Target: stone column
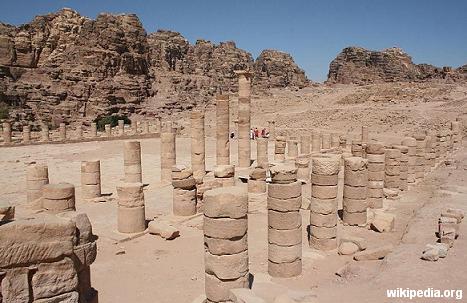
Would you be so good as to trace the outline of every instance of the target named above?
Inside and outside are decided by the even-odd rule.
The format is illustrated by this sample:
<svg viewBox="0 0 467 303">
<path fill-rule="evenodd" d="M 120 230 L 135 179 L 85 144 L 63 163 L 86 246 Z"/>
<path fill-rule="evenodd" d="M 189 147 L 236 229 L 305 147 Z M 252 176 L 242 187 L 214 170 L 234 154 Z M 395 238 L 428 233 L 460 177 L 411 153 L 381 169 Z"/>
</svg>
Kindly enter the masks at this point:
<svg viewBox="0 0 467 303">
<path fill-rule="evenodd" d="M 368 207 L 374 209 L 384 208 L 383 207 L 384 191 L 383 193 L 385 174 L 385 153 L 384 144 L 377 142 L 373 142 L 367 144 L 366 150 L 366 154 L 368 162 L 367 166 L 368 172 L 367 202 Z"/>
<path fill-rule="evenodd" d="M 362 126 L 361 142 L 364 144 L 368 144 L 369 140 L 369 133 L 368 126 Z"/>
<path fill-rule="evenodd" d="M 305 135 L 304 135 L 300 137 L 300 154 L 310 154 L 311 150 L 311 136 Z"/>
<path fill-rule="evenodd" d="M 12 141 L 12 135 L 11 126 L 9 122 L 4 122 L 3 125 L 3 135 L 4 143 L 6 144 L 10 144 Z"/>
<path fill-rule="evenodd" d="M 256 160 L 257 158 L 257 167 L 262 167 L 260 168 L 268 169 L 269 164 L 268 155 L 268 139 L 264 138 L 258 138 L 256 139 L 257 149 L 257 155 Z"/>
<path fill-rule="evenodd" d="M 415 137 L 417 146 L 416 147 L 416 157 L 415 176 L 417 181 L 423 180 L 424 176 L 425 158 L 426 150 L 426 146 L 425 135 L 420 133 L 413 136 Z"/>
<path fill-rule="evenodd" d="M 332 250 L 337 248 L 337 219 L 338 201 L 337 197 L 338 193 L 338 176 L 340 168 L 340 157 L 336 155 L 326 154 L 317 154 L 312 157 L 311 193 L 310 216 L 310 227 L 309 246 L 318 250 Z"/>
<path fill-rule="evenodd" d="M 97 136 L 97 124 L 93 122 L 94 123 L 91 123 L 90 137 L 92 138 L 96 138 Z"/>
<path fill-rule="evenodd" d="M 425 157 L 425 173 L 427 173 L 431 172 L 431 168 L 434 167 L 435 163 L 435 159 L 436 157 L 434 149 L 433 137 L 432 136 L 427 134 L 426 139 L 425 137 L 426 143 L 426 147 L 425 152 L 426 150 Z"/>
<path fill-rule="evenodd" d="M 402 192 L 408 190 L 408 165 L 409 167 L 408 161 L 409 163 L 408 147 L 403 145 L 393 145 L 392 147 L 401 151 L 400 166 L 400 181 L 399 188 Z"/>
<path fill-rule="evenodd" d="M 238 167 L 249 167 L 251 164 L 251 156 L 250 133 L 251 126 L 250 121 L 250 113 L 251 91 L 251 85 L 252 73 L 245 71 L 235 71 L 238 76 L 239 93 L 238 100 Z"/>
<path fill-rule="evenodd" d="M 141 147 L 139 141 L 125 141 L 124 144 L 124 173 L 125 177 L 124 179 L 126 183 L 142 183 L 142 178 L 141 155 Z"/>
<path fill-rule="evenodd" d="M 206 173 L 205 160 L 205 146 L 204 113 L 197 111 L 193 111 L 190 118 L 191 124 L 191 163 L 193 172 L 193 176 L 197 183 L 201 183 Z"/>
<path fill-rule="evenodd" d="M 174 129 L 172 121 L 166 121 L 162 123 L 161 124 L 161 132 L 164 133 L 176 133 L 176 131 Z"/>
<path fill-rule="evenodd" d="M 357 140 L 353 140 L 352 143 L 351 148 L 351 152 L 354 157 L 364 157 L 363 143 L 362 142 Z"/>
<path fill-rule="evenodd" d="M 344 180 L 343 203 L 343 223 L 349 225 L 366 226 L 367 220 L 367 196 L 368 174 L 368 160 L 358 157 L 349 157 L 344 159 Z"/>
<path fill-rule="evenodd" d="M 408 164 L 407 176 L 407 180 L 408 184 L 415 183 L 416 178 L 415 175 L 416 157 L 417 159 L 416 151 L 417 153 L 416 148 L 417 144 L 415 139 L 411 137 L 406 137 L 402 140 L 401 144 L 409 149 L 408 150 L 407 154 L 408 158 L 408 161 L 407 166 Z"/>
<path fill-rule="evenodd" d="M 310 180 L 310 173 L 311 175 L 310 166 L 310 155 L 308 154 L 302 154 L 295 158 L 295 166 L 297 169 L 297 178 L 299 181 L 308 183 Z"/>
<path fill-rule="evenodd" d="M 54 214 L 63 212 L 68 211 L 75 211 L 75 188 L 73 184 L 67 183 L 59 183 L 57 184 L 47 184 L 42 187 L 42 206 L 45 211 Z"/>
<path fill-rule="evenodd" d="M 48 172 L 48 168 L 46 165 L 38 164 L 32 164 L 27 167 L 26 177 L 27 183 L 27 201 L 29 206 L 36 210 L 42 208 L 42 202 L 40 201 L 42 196 L 42 189 L 44 185 L 49 184 Z"/>
<path fill-rule="evenodd" d="M 172 168 L 172 175 L 173 197 L 173 214 L 176 216 L 188 216 L 195 215 L 197 211 L 197 202 L 196 181 L 193 176 L 193 171 L 189 168 L 183 165 L 174 165 Z"/>
<path fill-rule="evenodd" d="M 23 140 L 22 140 L 24 144 L 30 143 L 31 138 L 31 134 L 30 127 L 29 125 L 25 125 L 24 127 L 23 125 Z"/>
<path fill-rule="evenodd" d="M 142 124 L 142 134 L 149 134 L 149 122 L 147 121 L 143 121 Z"/>
<path fill-rule="evenodd" d="M 323 133 L 322 134 L 322 149 L 330 149 L 331 147 L 331 137 L 330 133 L 325 133 L 327 132 Z"/>
<path fill-rule="evenodd" d="M 110 124 L 107 124 L 103 127 L 105 127 L 105 133 L 106 137 L 110 138 L 112 136 L 111 131 L 112 131 L 111 126 Z"/>
<path fill-rule="evenodd" d="M 171 174 L 172 166 L 176 165 L 176 134 L 172 132 L 162 132 L 161 135 L 161 182 L 171 182 Z"/>
<path fill-rule="evenodd" d="M 288 140 L 287 143 L 287 157 L 293 159 L 295 159 L 298 155 L 298 141 L 296 140 Z"/>
<path fill-rule="evenodd" d="M 270 171 L 271 175 L 272 183 L 268 184 L 268 196 L 267 200 L 268 214 L 268 272 L 271 276 L 284 278 L 297 276 L 301 274 L 302 270 L 302 223 L 301 216 L 299 212 L 302 201 L 302 192 L 301 183 L 297 181 L 297 169 L 293 166 L 284 164 L 271 167 Z"/>
<path fill-rule="evenodd" d="M 118 186 L 117 185 L 118 205 L 117 222 L 118 228 L 118 232 L 123 233 L 133 233 L 142 232 L 146 229 L 145 216 L 145 205 L 143 189 L 143 183 L 124 183 Z"/>
<path fill-rule="evenodd" d="M 384 187 L 390 189 L 394 189 L 399 190 L 401 181 L 400 180 L 400 171 L 401 151 L 397 149 L 393 148 L 386 148 L 385 151 L 385 176 Z"/>
<path fill-rule="evenodd" d="M 270 120 L 269 122 L 268 120 L 268 124 L 269 138 L 267 139 L 271 140 L 275 140 L 276 136 L 275 122 L 274 120 Z"/>
<path fill-rule="evenodd" d="M 97 198 L 101 196 L 101 184 L 100 167 L 100 163 L 99 159 L 94 161 L 81 161 L 81 176 L 82 198 L 85 199 L 92 199 Z"/>
<path fill-rule="evenodd" d="M 321 148 L 321 136 L 320 132 L 317 131 L 313 131 L 312 134 L 312 151 L 315 152 L 320 152 Z"/>
<path fill-rule="evenodd" d="M 216 98 L 216 165 L 230 165 L 230 134 L 229 119 L 230 115 L 229 106 L 229 95 L 218 95 Z"/>
<path fill-rule="evenodd" d="M 331 148 L 336 149 L 340 147 L 340 135 L 337 133 L 331 133 Z"/>
<path fill-rule="evenodd" d="M 347 149 L 347 139 L 346 135 L 340 135 L 339 138 L 339 145 L 343 150 Z"/>
<path fill-rule="evenodd" d="M 226 302 L 230 301 L 230 289 L 248 287 L 249 276 L 247 232 L 248 228 L 248 215 L 247 217 L 248 205 L 247 194 L 243 189 L 236 187 L 228 187 L 224 188 L 214 189 L 206 191 L 204 195 L 204 226 L 205 268 L 205 290 L 207 302 Z"/>
<path fill-rule="evenodd" d="M 234 177 L 235 173 L 235 169 L 234 165 L 216 165 L 214 169 L 214 175 L 215 179 L 219 184 L 219 186 L 226 187 L 235 185 L 235 179 Z"/>
<path fill-rule="evenodd" d="M 274 160 L 281 161 L 285 160 L 286 139 L 284 136 L 283 136 L 277 136 L 276 139 L 275 143 L 275 147 Z"/>
<path fill-rule="evenodd" d="M 47 124 L 46 123 L 42 123 L 44 124 L 41 124 L 41 141 L 44 142 L 48 142 L 49 140 L 49 128 Z"/>
<path fill-rule="evenodd" d="M 248 186 L 248 191 L 249 195 L 251 193 L 255 194 L 264 193 L 266 192 L 266 168 L 261 167 L 257 167 L 251 171 L 249 175 Z"/>
<path fill-rule="evenodd" d="M 118 120 L 118 136 L 123 136 L 124 134 L 124 120 Z"/>
<path fill-rule="evenodd" d="M 66 124 L 64 123 L 60 123 L 59 128 L 59 140 L 62 141 L 66 141 Z"/>
</svg>

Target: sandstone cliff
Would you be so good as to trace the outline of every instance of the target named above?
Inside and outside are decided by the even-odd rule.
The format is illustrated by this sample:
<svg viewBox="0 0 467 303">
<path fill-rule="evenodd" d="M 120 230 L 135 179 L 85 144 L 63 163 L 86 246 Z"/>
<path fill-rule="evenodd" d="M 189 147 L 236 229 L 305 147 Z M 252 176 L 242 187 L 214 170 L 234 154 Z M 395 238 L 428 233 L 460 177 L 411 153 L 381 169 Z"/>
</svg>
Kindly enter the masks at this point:
<svg viewBox="0 0 467 303">
<path fill-rule="evenodd" d="M 426 64 L 414 64 L 411 57 L 402 50 L 398 48 L 391 48 L 380 51 L 372 51 L 359 47 L 349 47 L 344 49 L 330 64 L 328 78 L 328 83 L 353 83 L 358 84 L 399 81 L 417 81 L 433 79 L 466 80 L 466 73 L 459 69 L 454 70 L 449 67 L 445 67 L 441 68 Z"/>
<path fill-rule="evenodd" d="M 59 12 L 37 17 L 30 23 L 17 27 L 0 23 L 0 105 L 9 107 L 10 120 L 16 121 L 35 120 L 46 120 L 55 124 L 61 121 L 70 122 L 78 120 L 90 121 L 99 116 L 117 113 L 147 115 L 161 115 L 190 108 L 211 101 L 216 92 L 236 91 L 237 79 L 233 70 L 248 68 L 257 72 L 253 83 L 255 91 L 263 91 L 270 87 L 304 87 L 308 82 L 303 71 L 294 62 L 290 55 L 275 51 L 264 51 L 255 63 L 250 53 L 236 47 L 235 42 L 225 42 L 217 45 L 205 40 L 198 40 L 193 46 L 179 33 L 163 30 L 147 35 L 137 16 L 132 14 L 119 15 L 101 14 L 94 20 L 82 16 L 70 9 L 64 9 Z"/>
</svg>

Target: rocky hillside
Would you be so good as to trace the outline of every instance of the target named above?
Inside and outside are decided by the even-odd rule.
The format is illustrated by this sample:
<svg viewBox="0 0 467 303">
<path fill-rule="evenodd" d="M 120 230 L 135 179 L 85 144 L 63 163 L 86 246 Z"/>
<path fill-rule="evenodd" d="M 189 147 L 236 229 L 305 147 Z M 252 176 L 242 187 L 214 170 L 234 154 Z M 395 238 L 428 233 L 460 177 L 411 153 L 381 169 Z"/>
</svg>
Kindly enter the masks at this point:
<svg viewBox="0 0 467 303">
<path fill-rule="evenodd" d="M 411 57 L 402 50 L 398 48 L 391 48 L 380 51 L 372 51 L 359 47 L 349 47 L 344 49 L 330 64 L 328 78 L 328 83 L 342 83 L 346 84 L 351 83 L 359 84 L 385 82 L 402 81 L 419 81 L 433 79 L 446 79 L 456 81 L 467 79 L 467 74 L 464 66 L 454 70 L 449 67 L 440 68 L 427 64 L 414 64 Z"/>
<path fill-rule="evenodd" d="M 248 68 L 256 72 L 253 83 L 255 91 L 262 92 L 271 87 L 282 87 L 301 88 L 308 84 L 304 71 L 297 66 L 290 55 L 277 51 L 265 50 L 255 62 L 250 53 L 236 47 L 235 42 L 225 42 L 217 45 L 205 40 L 198 40 L 193 46 L 179 33 L 161 30 L 148 35 L 136 15 L 130 14 L 121 15 L 101 14 L 94 20 L 82 16 L 70 9 L 64 9 L 56 13 L 37 17 L 30 23 L 17 27 L 0 23 L 0 106 L 9 108 L 10 119 L 14 121 L 37 120 L 46 120 L 55 124 L 61 121 L 90 121 L 99 116 L 119 113 L 143 115 L 161 115 L 190 108 L 211 101 L 216 92 L 236 91 L 236 78 L 233 70 Z"/>
</svg>

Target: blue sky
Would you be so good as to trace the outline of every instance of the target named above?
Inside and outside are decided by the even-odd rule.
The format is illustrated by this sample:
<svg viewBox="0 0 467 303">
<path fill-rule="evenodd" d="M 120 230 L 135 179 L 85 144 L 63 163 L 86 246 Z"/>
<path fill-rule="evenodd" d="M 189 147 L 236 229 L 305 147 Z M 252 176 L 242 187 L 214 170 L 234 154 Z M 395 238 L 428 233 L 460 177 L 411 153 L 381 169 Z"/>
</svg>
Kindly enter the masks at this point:
<svg viewBox="0 0 467 303">
<path fill-rule="evenodd" d="M 459 66 L 467 63 L 467 1 L 433 0 L 338 0 L 334 1 L 276 0 L 233 0 L 229 1 L 215 0 L 158 1 L 142 0 L 123 1 L 119 0 L 78 0 L 74 1 L 32 0 L 0 0 L 0 21 L 16 25 L 29 22 L 34 16 L 56 11 L 63 7 L 73 8 L 83 15 L 93 18 L 101 12 L 122 13 L 136 13 L 140 18 L 147 32 L 152 32 L 158 29 L 168 29 L 180 32 L 191 42 L 201 38 L 215 42 L 231 40 L 236 42 L 237 46 L 250 52 L 254 57 L 258 56 L 262 49 L 277 49 L 290 53 L 311 79 L 317 81 L 322 81 L 326 79 L 330 61 L 345 47 L 354 45 L 376 50 L 394 46 L 401 47 L 412 56 L 415 63 L 428 63 L 440 66 Z"/>
</svg>

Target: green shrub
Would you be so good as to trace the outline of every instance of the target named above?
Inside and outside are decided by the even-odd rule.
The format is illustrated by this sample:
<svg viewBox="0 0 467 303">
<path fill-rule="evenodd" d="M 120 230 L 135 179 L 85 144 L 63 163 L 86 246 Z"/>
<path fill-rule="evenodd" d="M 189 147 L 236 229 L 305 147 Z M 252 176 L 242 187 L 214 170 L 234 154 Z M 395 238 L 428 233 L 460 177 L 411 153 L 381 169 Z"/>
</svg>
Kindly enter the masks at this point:
<svg viewBox="0 0 467 303">
<path fill-rule="evenodd" d="M 127 116 L 123 115 L 114 115 L 110 116 L 102 116 L 95 119 L 94 121 L 97 125 L 97 129 L 102 132 L 105 128 L 105 124 L 110 124 L 112 128 L 118 125 L 118 120 L 124 120 L 124 124 L 131 124 L 131 121 Z"/>
</svg>

